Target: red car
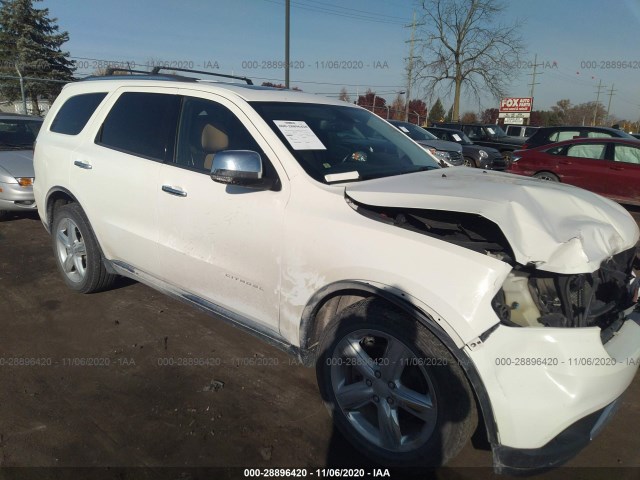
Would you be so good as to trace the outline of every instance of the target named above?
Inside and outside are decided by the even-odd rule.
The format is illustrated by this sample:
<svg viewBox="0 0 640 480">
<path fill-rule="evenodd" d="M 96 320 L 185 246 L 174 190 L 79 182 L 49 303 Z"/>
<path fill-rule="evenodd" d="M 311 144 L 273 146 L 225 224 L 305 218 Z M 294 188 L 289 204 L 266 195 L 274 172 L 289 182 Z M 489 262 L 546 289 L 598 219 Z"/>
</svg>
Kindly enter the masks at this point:
<svg viewBox="0 0 640 480">
<path fill-rule="evenodd" d="M 621 138 L 578 138 L 531 149 L 515 151 L 512 163 L 507 172 L 523 175 L 532 176 L 545 180 L 568 183 L 591 191 L 625 204 L 640 205 L 640 141 Z"/>
</svg>

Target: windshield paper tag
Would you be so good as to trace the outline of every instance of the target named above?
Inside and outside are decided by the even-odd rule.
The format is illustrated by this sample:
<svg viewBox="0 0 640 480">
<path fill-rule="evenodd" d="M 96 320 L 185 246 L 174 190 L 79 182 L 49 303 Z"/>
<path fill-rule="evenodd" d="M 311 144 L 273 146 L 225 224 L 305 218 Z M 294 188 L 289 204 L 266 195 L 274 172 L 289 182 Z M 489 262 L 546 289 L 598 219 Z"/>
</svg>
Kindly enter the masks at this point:
<svg viewBox="0 0 640 480">
<path fill-rule="evenodd" d="M 274 122 L 279 129 L 286 138 L 294 150 L 327 150 L 320 140 L 307 124 L 303 121 L 274 120 Z"/>
<path fill-rule="evenodd" d="M 452 136 L 456 142 L 460 142 L 462 140 L 460 136 L 457 134 L 452 134 Z"/>
<path fill-rule="evenodd" d="M 358 180 L 360 177 L 358 171 L 354 171 L 350 172 L 338 173 L 324 175 L 325 181 L 329 183 L 347 181 L 354 180 Z"/>
</svg>

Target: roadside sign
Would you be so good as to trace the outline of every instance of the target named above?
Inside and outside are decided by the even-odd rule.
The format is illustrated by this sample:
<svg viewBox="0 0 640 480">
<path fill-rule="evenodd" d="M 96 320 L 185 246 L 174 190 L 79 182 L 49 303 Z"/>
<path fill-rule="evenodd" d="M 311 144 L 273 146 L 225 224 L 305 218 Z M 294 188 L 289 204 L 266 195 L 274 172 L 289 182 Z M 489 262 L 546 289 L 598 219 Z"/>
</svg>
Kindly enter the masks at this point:
<svg viewBox="0 0 640 480">
<path fill-rule="evenodd" d="M 507 98 L 503 98 L 500 103 L 499 112 L 531 112 L 532 109 L 533 99 L 532 97 L 511 97 Z"/>
<path fill-rule="evenodd" d="M 530 114 L 529 112 L 509 113 L 501 112 L 503 113 L 499 113 L 499 118 L 510 119 L 519 118 L 521 119 L 526 118 L 530 118 Z"/>
<path fill-rule="evenodd" d="M 520 118 L 513 117 L 509 118 L 505 118 L 504 120 L 504 124 L 510 124 L 519 125 L 523 125 L 524 123 L 524 118 Z"/>
</svg>

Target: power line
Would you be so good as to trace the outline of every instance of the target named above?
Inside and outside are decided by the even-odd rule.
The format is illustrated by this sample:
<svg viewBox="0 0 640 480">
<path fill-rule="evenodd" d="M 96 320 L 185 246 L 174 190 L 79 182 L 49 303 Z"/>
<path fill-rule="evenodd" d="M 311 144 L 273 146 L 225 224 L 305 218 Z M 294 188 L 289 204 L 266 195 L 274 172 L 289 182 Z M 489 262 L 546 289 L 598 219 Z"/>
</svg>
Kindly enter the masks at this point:
<svg viewBox="0 0 640 480">
<path fill-rule="evenodd" d="M 346 18 L 377 23 L 395 25 L 403 25 L 407 23 L 399 20 L 389 20 L 386 15 L 374 14 L 378 16 L 354 14 L 332 10 L 328 8 L 321 7 L 302 4 L 294 1 L 293 3 L 296 7 L 304 10 Z M 266 2 L 273 3 L 279 5 L 284 5 L 283 1 L 271 0 L 263 0 Z"/>
<path fill-rule="evenodd" d="M 610 110 L 612 97 L 616 94 L 614 92 L 618 90 L 614 90 L 614 84 L 612 84 L 611 88 L 608 95 L 609 95 L 609 99 L 607 109 L 607 120 L 609 120 L 609 116 Z"/>
<path fill-rule="evenodd" d="M 544 64 L 538 64 L 537 61 L 537 54 L 535 54 L 533 68 L 533 72 L 528 76 L 532 76 L 532 83 L 528 84 L 531 88 L 530 92 L 530 96 L 533 100 L 534 94 L 535 85 L 539 85 L 540 83 L 535 81 L 537 75 L 541 75 L 544 73 L 542 72 L 538 73 L 537 71 L 537 67 L 540 66 L 544 66 Z"/>
<path fill-rule="evenodd" d="M 593 123 L 594 127 L 597 123 L 596 124 L 597 118 L 597 112 L 599 104 L 599 100 L 602 88 L 606 88 L 607 87 L 602 85 L 602 81 L 600 78 L 596 94 L 597 94 L 596 101 L 594 107 L 594 114 Z"/>
</svg>

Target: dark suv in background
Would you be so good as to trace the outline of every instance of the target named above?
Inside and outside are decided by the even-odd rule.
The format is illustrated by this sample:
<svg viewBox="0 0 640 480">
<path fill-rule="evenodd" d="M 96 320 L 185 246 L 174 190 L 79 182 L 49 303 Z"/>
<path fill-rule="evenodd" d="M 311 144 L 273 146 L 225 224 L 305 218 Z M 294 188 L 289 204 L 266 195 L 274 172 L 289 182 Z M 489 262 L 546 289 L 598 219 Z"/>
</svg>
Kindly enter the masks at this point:
<svg viewBox="0 0 640 480">
<path fill-rule="evenodd" d="M 576 126 L 553 126 L 540 128 L 535 134 L 528 138 L 521 149 L 533 148 L 548 144 L 555 143 L 576 138 L 618 138 L 635 139 L 633 136 L 619 129 L 606 127 Z"/>
<path fill-rule="evenodd" d="M 435 123 L 431 126 L 459 130 L 463 131 L 474 144 L 494 148 L 500 152 L 507 163 L 510 163 L 513 155 L 513 151 L 521 149 L 525 141 L 525 137 L 508 136 L 499 125 L 491 124 L 476 124 L 454 123 Z"/>
<path fill-rule="evenodd" d="M 393 120 L 388 120 L 392 125 L 437 157 L 440 162 L 444 162 L 445 166 L 461 166 L 467 163 L 463 160 L 463 149 L 457 142 L 451 141 L 445 141 L 449 139 L 440 139 L 423 128 L 409 122 Z"/>
<path fill-rule="evenodd" d="M 464 159 L 464 164 L 467 166 L 485 169 L 498 170 L 506 170 L 507 164 L 499 151 L 493 148 L 480 146 L 473 143 L 465 133 L 459 130 L 435 127 L 430 127 L 425 130 L 441 139 L 457 143 L 461 145 Z"/>
</svg>

